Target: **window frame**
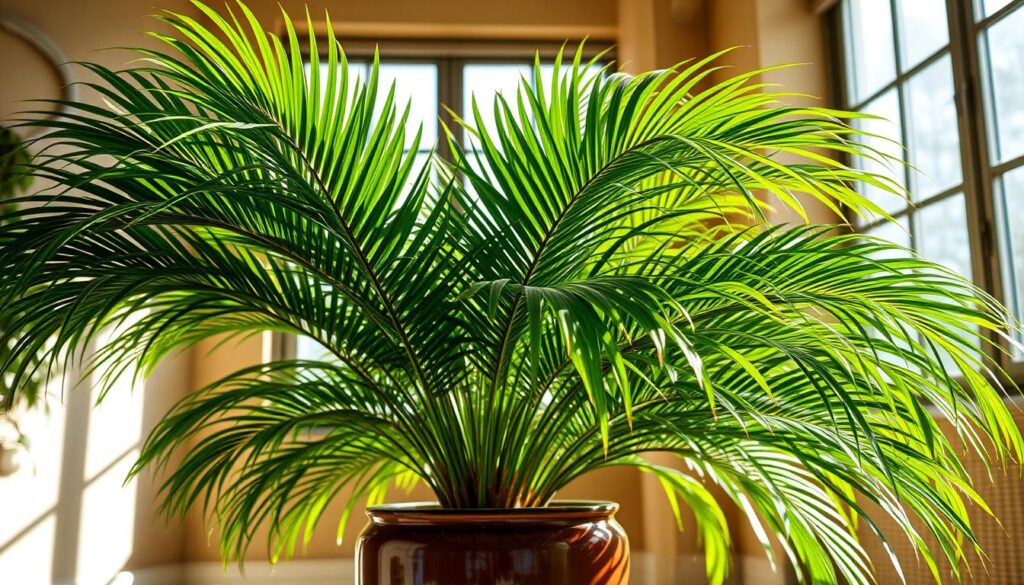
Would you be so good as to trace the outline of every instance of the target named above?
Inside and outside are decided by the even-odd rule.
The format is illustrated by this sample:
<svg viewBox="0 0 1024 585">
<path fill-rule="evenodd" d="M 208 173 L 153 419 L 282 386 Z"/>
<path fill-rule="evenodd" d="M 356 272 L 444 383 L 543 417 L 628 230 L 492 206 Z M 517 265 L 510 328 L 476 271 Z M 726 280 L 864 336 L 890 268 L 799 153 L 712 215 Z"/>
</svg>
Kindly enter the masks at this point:
<svg viewBox="0 0 1024 585">
<path fill-rule="evenodd" d="M 556 44 L 543 40 L 506 40 L 473 42 L 468 46 L 458 41 L 425 42 L 415 39 L 392 38 L 377 45 L 368 45 L 364 39 L 339 37 L 338 41 L 344 48 L 347 60 L 361 63 L 372 62 L 377 50 L 381 63 L 431 63 L 437 66 L 438 92 L 438 140 L 434 155 L 450 160 L 452 155 L 448 141 L 444 139 L 442 124 L 454 130 L 458 127 L 453 114 L 463 116 L 464 92 L 463 83 L 465 66 L 479 64 L 515 64 L 532 66 L 538 53 L 543 63 L 550 62 L 561 47 L 579 47 L 583 39 L 570 40 Z M 264 338 L 269 360 L 298 359 L 298 336 L 286 333 L 274 333 Z M 601 56 L 599 62 L 606 65 L 617 60 L 615 47 L 609 42 L 589 39 L 583 47 L 583 59 Z M 310 63 L 309 46 L 301 48 L 303 63 Z M 454 132 L 455 140 L 461 144 L 464 138 L 461 132 Z"/>
<path fill-rule="evenodd" d="M 572 39 L 556 44 L 546 40 L 517 40 L 475 41 L 467 44 L 460 40 L 434 41 L 409 38 L 387 38 L 371 45 L 362 37 L 339 37 L 338 41 L 345 50 L 346 57 L 351 61 L 372 62 L 376 49 L 382 64 L 391 61 L 398 63 L 431 63 L 437 65 L 438 93 L 437 110 L 439 114 L 436 155 L 450 160 L 452 152 L 442 130 L 442 124 L 454 130 L 458 126 L 452 114 L 464 116 L 462 109 L 464 96 L 463 82 L 465 66 L 476 64 L 520 64 L 532 66 L 536 55 L 540 55 L 542 61 L 551 60 L 561 47 L 569 48 L 582 46 L 583 58 L 588 59 L 603 54 L 599 62 L 607 64 L 616 60 L 616 49 L 611 43 L 597 40 Z M 303 47 L 303 61 L 309 63 L 309 48 Z M 461 133 L 455 132 L 455 140 L 462 143 Z"/>
<path fill-rule="evenodd" d="M 858 110 L 891 90 L 897 91 L 900 111 L 900 131 L 902 144 L 907 145 L 908 132 L 905 81 L 949 54 L 951 64 L 962 173 L 961 183 L 909 204 L 892 216 L 896 219 L 907 218 L 913 248 L 917 239 L 914 217 L 922 208 L 963 192 L 966 209 L 968 242 L 970 246 L 971 270 L 974 283 L 1000 302 L 1007 306 L 1006 279 L 1001 267 L 1008 259 L 1004 257 L 997 230 L 999 195 L 996 191 L 996 180 L 1012 170 L 1024 167 L 1024 154 L 995 165 L 991 161 L 990 104 L 987 99 L 992 90 L 991 81 L 980 45 L 991 26 L 1024 7 L 1024 0 L 1012 0 L 988 17 L 975 18 L 975 5 L 982 0 L 946 0 L 948 43 L 908 69 L 902 71 L 903 51 L 900 40 L 901 20 L 895 0 L 889 0 L 893 29 L 896 78 L 857 103 L 849 101 L 849 64 L 846 57 L 849 43 L 843 12 L 848 3 L 840 0 L 827 13 L 832 81 L 837 103 L 842 109 Z M 1015 361 L 1008 343 L 994 332 L 988 332 L 988 339 L 996 345 L 984 349 L 1004 369 L 1014 382 L 1024 383 L 1024 360 Z M 857 231 L 869 230 L 885 222 L 878 220 L 854 227 Z M 911 169 L 905 168 L 903 179 L 909 190 Z M 847 221 L 854 226 L 854 217 L 847 214 Z M 1017 315 L 1024 307 L 1013 306 Z"/>
</svg>

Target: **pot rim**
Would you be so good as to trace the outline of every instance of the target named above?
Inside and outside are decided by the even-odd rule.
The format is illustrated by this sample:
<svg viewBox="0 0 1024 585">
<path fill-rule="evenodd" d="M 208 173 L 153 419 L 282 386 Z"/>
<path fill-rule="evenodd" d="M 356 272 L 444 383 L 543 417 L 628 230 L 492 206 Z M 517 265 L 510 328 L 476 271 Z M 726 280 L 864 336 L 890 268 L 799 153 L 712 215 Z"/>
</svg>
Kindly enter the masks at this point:
<svg viewBox="0 0 1024 585">
<path fill-rule="evenodd" d="M 443 508 L 436 502 L 417 502 L 386 504 L 367 508 L 366 513 L 375 525 L 478 525 L 485 522 L 490 525 L 531 523 L 536 524 L 572 524 L 589 521 L 611 519 L 620 507 L 617 503 L 609 501 L 567 500 L 556 500 L 544 507 L 512 508 L 469 508 L 465 509 Z"/>
</svg>

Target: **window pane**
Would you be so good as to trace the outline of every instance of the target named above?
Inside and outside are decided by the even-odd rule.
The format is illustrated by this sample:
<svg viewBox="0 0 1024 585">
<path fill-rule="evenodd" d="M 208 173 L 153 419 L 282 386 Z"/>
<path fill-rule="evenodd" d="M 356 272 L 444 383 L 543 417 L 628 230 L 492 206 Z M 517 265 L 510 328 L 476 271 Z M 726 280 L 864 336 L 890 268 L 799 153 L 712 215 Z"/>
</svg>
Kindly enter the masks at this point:
<svg viewBox="0 0 1024 585">
<path fill-rule="evenodd" d="M 422 135 L 420 141 L 420 147 L 428 148 L 433 146 L 437 139 L 438 131 L 438 77 L 437 66 L 432 63 L 403 63 L 389 64 L 385 63 L 380 65 L 379 76 L 379 99 L 382 104 L 392 84 L 395 84 L 395 104 L 400 114 L 408 102 L 410 108 L 406 132 L 405 147 L 410 149 L 416 134 L 416 129 L 422 125 Z"/>
<path fill-rule="evenodd" d="M 873 135 L 860 138 L 863 143 L 873 149 L 900 160 L 906 158 L 901 145 L 899 98 L 894 88 L 865 105 L 861 112 L 885 119 L 857 119 L 856 124 L 858 129 Z M 860 169 L 890 178 L 901 185 L 905 184 L 904 167 L 898 163 L 889 163 L 859 158 L 855 162 Z M 893 213 L 905 207 L 907 203 L 901 198 L 872 185 L 861 184 L 859 191 L 888 212 Z"/>
<path fill-rule="evenodd" d="M 1018 167 L 1004 175 L 996 184 L 996 204 L 999 238 L 1001 268 L 1003 276 L 1005 301 L 1007 306 L 1014 312 L 1018 319 L 1024 319 L 1024 219 L 1024 167 Z M 1024 354 L 1017 348 L 1014 353 L 1014 360 L 1024 360 Z M 1018 341 L 1024 344 L 1024 336 L 1018 335 Z"/>
<path fill-rule="evenodd" d="M 349 61 L 349 68 L 348 90 L 350 95 L 356 85 L 364 80 L 367 75 L 368 67 L 365 63 L 356 61 Z M 325 95 L 327 88 L 327 83 L 329 72 L 329 65 L 321 61 L 320 68 L 320 74 L 321 96 Z M 310 64 L 306 62 L 305 67 L 306 74 L 309 75 Z M 340 78 L 338 78 L 336 85 L 336 93 L 340 88 Z"/>
<path fill-rule="evenodd" d="M 892 222 L 886 222 L 863 232 L 867 235 L 889 241 L 905 248 L 909 248 L 911 241 L 907 217 L 901 217 Z M 888 250 L 873 255 L 874 259 L 879 260 L 906 258 L 910 253 L 909 251 L 893 250 Z M 897 335 L 892 341 L 904 349 L 909 349 L 909 344 Z M 873 338 L 884 339 L 877 329 L 872 326 L 869 330 Z M 882 354 L 889 360 L 898 359 L 895 355 L 884 350 Z"/>
<path fill-rule="evenodd" d="M 309 337 L 302 335 L 296 337 L 296 356 L 298 359 L 311 360 L 318 360 L 323 359 L 328 356 L 328 351 L 316 341 Z"/>
<path fill-rule="evenodd" d="M 586 57 L 581 64 L 583 83 L 587 83 L 602 72 L 603 64 L 599 63 L 586 67 Z M 554 69 L 553 63 L 545 63 L 541 65 L 541 78 L 546 92 L 551 85 Z M 572 55 L 566 55 L 560 68 L 559 78 L 561 78 L 570 74 L 572 70 Z M 529 71 L 530 79 L 530 83 L 533 84 L 532 71 L 532 67 Z"/>
<path fill-rule="evenodd" d="M 541 64 L 541 76 L 542 86 L 546 91 L 551 87 L 554 70 L 554 64 L 552 63 Z M 571 69 L 571 65 L 563 65 L 560 68 L 559 76 L 560 77 L 568 73 Z M 535 85 L 535 80 L 532 78 L 533 72 L 531 68 L 528 74 L 531 85 Z"/>
<path fill-rule="evenodd" d="M 400 205 L 405 202 L 413 186 L 420 176 L 420 174 L 429 161 L 431 157 L 430 151 L 418 151 L 414 157 L 414 161 L 411 167 L 410 173 L 406 181 L 403 189 L 399 196 L 398 204 Z M 433 169 L 431 169 L 431 176 L 428 177 L 428 182 L 433 182 Z M 402 154 L 407 157 L 408 152 Z"/>
<path fill-rule="evenodd" d="M 945 0 L 897 0 L 896 5 L 899 23 L 902 70 L 908 70 L 948 44 L 948 30 Z"/>
<path fill-rule="evenodd" d="M 915 241 L 916 247 L 922 256 L 947 268 L 972 281 L 972 269 L 965 200 L 961 193 L 922 207 L 915 215 Z M 950 375 L 961 376 L 959 369 L 946 350 L 938 347 L 941 360 Z M 977 325 L 965 322 L 957 335 L 969 337 L 977 333 Z M 974 358 L 980 358 L 980 352 L 974 350 Z"/>
<path fill-rule="evenodd" d="M 522 78 L 530 79 L 532 75 L 532 67 L 528 64 L 469 64 L 463 68 L 463 116 L 471 125 L 476 126 L 472 106 L 474 99 L 479 109 L 485 130 L 493 132 L 495 128 L 494 117 L 494 96 L 500 92 L 514 110 L 517 91 Z"/>
<path fill-rule="evenodd" d="M 958 273 L 968 279 L 972 278 L 971 259 L 965 201 L 961 193 L 922 207 L 915 215 L 915 239 L 916 247 L 921 255 Z"/>
<path fill-rule="evenodd" d="M 995 13 L 1014 0 L 976 0 L 976 3 L 978 18 L 984 18 Z"/>
<path fill-rule="evenodd" d="M 999 163 L 1024 154 L 1024 33 L 1024 9 L 1018 9 L 997 22 L 985 33 L 982 44 L 986 48 L 987 58 L 989 119 L 992 137 L 993 158 Z"/>
<path fill-rule="evenodd" d="M 845 32 L 847 37 L 846 60 L 849 65 L 848 77 L 849 93 L 849 101 L 854 104 L 862 102 L 894 79 L 896 75 L 895 58 L 891 12 L 889 0 L 847 0 L 844 4 L 844 12 L 846 24 Z"/>
<path fill-rule="evenodd" d="M 883 239 L 907 248 L 911 247 L 910 233 L 906 217 L 902 217 L 890 222 L 885 222 L 865 231 L 864 233 L 871 236 Z"/>
<path fill-rule="evenodd" d="M 885 240 L 906 248 L 910 248 L 911 242 L 910 231 L 906 217 L 901 217 L 892 222 L 886 222 L 865 231 L 865 234 Z M 906 257 L 907 254 L 904 254 L 899 251 L 893 251 L 878 255 L 880 259 Z"/>
<path fill-rule="evenodd" d="M 950 59 L 948 54 L 908 80 L 907 93 L 907 112 L 909 161 L 918 172 L 911 172 L 911 194 L 919 201 L 961 183 L 962 176 L 959 137 Z"/>
<path fill-rule="evenodd" d="M 488 177 L 488 169 L 482 152 L 474 150 L 466 153 L 469 166 L 474 170 L 476 174 L 483 175 L 484 177 Z M 463 181 L 464 186 L 469 190 L 471 195 L 476 199 L 476 192 L 470 180 L 466 177 Z M 491 184 L 489 180 L 487 184 Z"/>
</svg>

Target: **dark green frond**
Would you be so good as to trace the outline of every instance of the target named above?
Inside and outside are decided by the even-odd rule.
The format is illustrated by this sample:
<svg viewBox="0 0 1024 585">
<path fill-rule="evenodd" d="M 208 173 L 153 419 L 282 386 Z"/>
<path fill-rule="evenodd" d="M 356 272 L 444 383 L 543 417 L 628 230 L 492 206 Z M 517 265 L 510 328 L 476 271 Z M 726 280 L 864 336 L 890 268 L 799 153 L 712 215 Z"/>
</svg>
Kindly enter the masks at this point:
<svg viewBox="0 0 1024 585">
<path fill-rule="evenodd" d="M 360 499 L 378 500 L 390 486 L 424 482 L 443 506 L 461 508 L 545 506 L 570 482 L 595 469 L 625 464 L 656 476 L 677 511 L 683 504 L 695 512 L 713 584 L 728 578 L 729 527 L 712 491 L 736 502 L 771 556 L 774 536 L 808 583 L 871 583 L 872 567 L 853 527 L 860 521 L 887 539 L 864 509 L 882 509 L 932 568 L 944 557 L 956 566 L 976 543 L 965 509 L 969 501 L 983 505 L 961 461 L 963 445 L 988 463 L 1021 458 L 1024 441 L 1005 404 L 993 339 L 1020 329 L 1004 308 L 964 279 L 895 245 L 845 232 L 844 226 L 767 226 L 768 199 L 806 217 L 800 200 L 877 219 L 886 213 L 854 189 L 862 183 L 905 198 L 898 184 L 838 160 L 887 159 L 846 124 L 858 114 L 784 105 L 789 96 L 756 81 L 768 68 L 709 83 L 718 56 L 632 77 L 568 50 L 558 56 L 549 79 L 540 64 L 516 93 L 475 105 L 447 135 L 452 157 L 413 172 L 420 132 L 408 123 L 410 109 L 379 83 L 377 58 L 365 79 L 356 79 L 333 32 L 300 40 L 285 14 L 286 34 L 268 35 L 243 3 L 221 13 L 196 3 L 203 17 L 165 13 L 172 35 L 153 35 L 163 45 L 122 71 L 85 63 L 107 107 L 70 103 L 68 116 L 21 123 L 48 132 L 28 167 L 43 187 L 0 209 L 0 364 L 10 399 L 36 375 L 108 337 L 89 363 L 110 384 L 123 371 L 145 375 L 168 356 L 212 338 L 227 340 L 268 332 L 309 337 L 326 351 L 323 360 L 281 360 L 238 371 L 189 396 L 168 413 L 148 439 L 133 473 L 165 467 L 164 511 L 178 516 L 198 507 L 219 529 L 224 560 L 241 559 L 261 527 L 267 526 L 272 559 L 291 555 L 336 498 L 347 499 L 342 525 Z M 676 455 L 679 466 L 652 465 L 644 453 Z M 946 416 L 955 436 L 944 435 L 930 412 Z"/>
</svg>

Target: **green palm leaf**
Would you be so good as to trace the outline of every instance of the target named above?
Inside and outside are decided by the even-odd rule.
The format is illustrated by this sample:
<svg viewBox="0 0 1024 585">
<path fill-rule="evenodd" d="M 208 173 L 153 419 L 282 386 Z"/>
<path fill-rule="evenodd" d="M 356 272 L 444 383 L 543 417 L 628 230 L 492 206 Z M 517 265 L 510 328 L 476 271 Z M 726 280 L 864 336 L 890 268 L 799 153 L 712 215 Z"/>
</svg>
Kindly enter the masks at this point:
<svg viewBox="0 0 1024 585">
<path fill-rule="evenodd" d="M 893 519 L 933 568 L 941 556 L 958 564 L 975 541 L 964 504 L 980 501 L 959 458 L 959 440 L 991 462 L 1020 457 L 1024 442 L 1003 402 L 991 340 L 1017 326 L 1001 306 L 961 278 L 893 245 L 822 226 L 768 227 L 766 195 L 802 214 L 798 195 L 871 217 L 885 213 L 852 188 L 860 181 L 903 196 L 891 181 L 839 163 L 836 158 L 885 157 L 861 144 L 843 112 L 783 105 L 786 97 L 756 82 L 759 70 L 708 86 L 716 58 L 632 77 L 575 56 L 493 104 L 476 104 L 464 121 L 472 146 L 446 132 L 453 158 L 413 175 L 413 154 L 405 154 L 408 108 L 378 83 L 376 60 L 366 80 L 356 80 L 332 31 L 309 39 L 311 65 L 306 68 L 295 31 L 269 36 L 243 4 L 223 15 L 197 3 L 209 25 L 176 13 L 162 17 L 175 31 L 133 68 L 117 71 L 90 64 L 107 109 L 76 103 L 66 118 L 24 123 L 49 130 L 48 143 L 29 166 L 48 188 L 19 199 L 0 218 L 0 320 L 22 332 L 1 366 L 18 388 L 34 375 L 23 356 L 39 356 L 45 365 L 82 350 L 105 327 L 118 332 L 89 362 L 111 382 L 131 365 L 145 375 L 165 357 L 211 337 L 247 336 L 269 331 L 308 336 L 325 348 L 324 360 L 281 360 L 235 372 L 181 401 L 152 432 L 135 469 L 167 466 L 188 438 L 197 443 L 168 474 L 163 507 L 172 515 L 198 507 L 219 526 L 224 560 L 241 559 L 260 526 L 268 525 L 272 557 L 289 556 L 344 488 L 350 495 L 342 526 L 359 498 L 380 499 L 390 484 L 426 483 L 444 507 L 543 507 L 570 481 L 598 468 L 626 464 L 656 475 L 677 510 L 679 500 L 694 510 L 706 548 L 708 576 L 717 584 L 728 576 L 729 527 L 708 488 L 714 483 L 744 511 L 771 555 L 774 533 L 806 581 L 869 583 L 872 569 L 853 527 L 861 520 L 885 538 L 862 508 L 871 501 Z M 641 457 L 654 451 L 676 454 L 680 468 L 654 466 Z M 924 406 L 948 416 L 957 437 L 944 436 Z M 484 129 L 484 108 L 494 111 L 495 129 Z"/>
</svg>

